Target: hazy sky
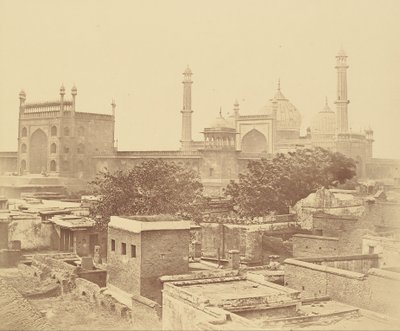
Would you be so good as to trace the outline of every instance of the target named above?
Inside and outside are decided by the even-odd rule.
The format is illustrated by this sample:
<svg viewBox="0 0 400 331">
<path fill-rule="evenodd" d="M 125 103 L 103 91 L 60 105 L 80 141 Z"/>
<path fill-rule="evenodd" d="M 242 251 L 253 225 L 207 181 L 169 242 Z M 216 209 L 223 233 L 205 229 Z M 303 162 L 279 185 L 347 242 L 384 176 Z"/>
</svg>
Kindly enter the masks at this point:
<svg viewBox="0 0 400 331">
<path fill-rule="evenodd" d="M 282 92 L 303 114 L 303 130 L 308 126 L 312 115 L 321 110 L 327 95 L 332 110 L 336 90 L 335 55 L 342 45 L 349 57 L 348 84 L 350 125 L 355 132 L 371 125 L 375 136 L 374 153 L 375 157 L 400 158 L 400 1 L 300 1 L 216 1 L 84 1 L 11 1 L 0 0 L 0 150 L 17 150 L 18 93 L 22 87 L 27 93 L 27 102 L 53 100 L 59 98 L 59 87 L 63 82 L 69 95 L 73 83 L 78 87 L 77 111 L 111 113 L 111 101 L 114 97 L 117 103 L 116 130 L 120 150 L 178 149 L 181 130 L 182 86 L 182 73 L 188 63 L 193 71 L 193 130 L 195 139 L 201 139 L 201 130 L 213 121 L 221 106 L 224 113 L 231 111 L 235 98 L 239 100 L 242 114 L 256 113 L 275 93 L 278 78 L 281 79 Z"/>
</svg>

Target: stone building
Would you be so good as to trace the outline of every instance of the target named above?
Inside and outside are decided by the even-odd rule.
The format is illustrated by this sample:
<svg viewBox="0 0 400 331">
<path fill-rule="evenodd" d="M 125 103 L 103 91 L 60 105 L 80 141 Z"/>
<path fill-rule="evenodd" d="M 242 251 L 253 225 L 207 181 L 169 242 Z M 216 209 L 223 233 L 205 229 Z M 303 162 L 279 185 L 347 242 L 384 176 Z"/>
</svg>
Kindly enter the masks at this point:
<svg viewBox="0 0 400 331">
<path fill-rule="evenodd" d="M 17 172 L 22 175 L 47 173 L 54 176 L 73 177 L 82 178 L 87 171 L 88 164 L 87 160 L 97 155 L 114 153 L 114 115 L 115 103 L 112 104 L 112 115 L 77 112 L 75 107 L 77 91 L 75 85 L 71 90 L 72 100 L 65 100 L 65 88 L 61 85 L 60 92 L 60 99 L 56 101 L 36 103 L 26 103 L 26 95 L 24 91 L 19 93 L 20 105 L 19 112 L 18 151 Z"/>
<path fill-rule="evenodd" d="M 302 136 L 300 132 L 302 117 L 300 112 L 283 93 L 279 82 L 276 93 L 261 109 L 250 114 L 241 114 L 239 102 L 234 103 L 232 115 L 224 116 L 220 110 L 215 120 L 203 130 L 204 140 L 195 142 L 192 138 L 192 71 L 188 66 L 183 74 L 183 94 L 181 146 L 180 150 L 168 151 L 119 151 L 114 147 L 115 101 L 112 102 L 112 115 L 78 112 L 75 101 L 77 93 L 76 86 L 71 89 L 72 100 L 65 100 L 65 87 L 61 87 L 59 100 L 53 102 L 35 103 L 26 103 L 26 94 L 22 90 L 20 94 L 18 153 L 0 153 L 0 173 L 12 172 L 24 175 L 45 173 L 50 176 L 82 178 L 86 180 L 93 177 L 97 172 L 106 168 L 111 171 L 119 169 L 127 169 L 145 160 L 155 158 L 178 163 L 191 168 L 200 175 L 207 194 L 211 196 L 219 196 L 230 180 L 236 180 L 239 173 L 245 171 L 249 160 L 271 157 L 274 153 L 291 151 L 301 148 L 318 146 L 342 153 L 356 160 L 358 176 L 378 178 L 384 176 L 393 178 L 400 177 L 400 161 L 374 159 L 372 150 L 373 142 L 373 131 L 368 129 L 360 133 L 353 132 L 348 124 L 347 56 L 342 49 L 336 56 L 337 86 L 335 101 L 336 113 L 330 109 L 327 100 L 323 110 L 316 114 L 306 135 Z M 25 186 L 37 185 L 26 181 Z M 63 185 L 71 186 L 71 183 L 64 181 Z"/>
<path fill-rule="evenodd" d="M 108 228 L 108 250 L 107 254 L 108 284 L 131 295 L 142 297 L 161 303 L 161 291 L 162 285 L 159 279 L 160 276 L 187 273 L 189 269 L 190 222 L 158 216 L 146 217 L 141 216 L 125 217 L 112 216 Z"/>
</svg>

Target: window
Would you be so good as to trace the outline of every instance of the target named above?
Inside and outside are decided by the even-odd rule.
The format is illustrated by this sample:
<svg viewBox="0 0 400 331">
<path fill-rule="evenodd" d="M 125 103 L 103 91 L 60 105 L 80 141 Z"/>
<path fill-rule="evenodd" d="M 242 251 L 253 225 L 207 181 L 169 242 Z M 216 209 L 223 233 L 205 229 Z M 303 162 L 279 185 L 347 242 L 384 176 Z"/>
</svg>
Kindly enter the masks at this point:
<svg viewBox="0 0 400 331">
<path fill-rule="evenodd" d="M 56 153 L 57 151 L 57 147 L 55 143 L 52 143 L 50 147 L 51 154 L 52 153 Z"/>
<path fill-rule="evenodd" d="M 302 288 L 303 292 L 305 289 L 305 287 L 303 285 Z"/>
<path fill-rule="evenodd" d="M 213 173 L 214 168 L 213 170 L 213 168 L 209 168 L 209 176 L 212 177 Z"/>
<path fill-rule="evenodd" d="M 51 136 L 57 136 L 57 127 L 56 126 L 52 126 L 51 129 Z"/>
<path fill-rule="evenodd" d="M 136 246 L 135 245 L 131 245 L 131 257 L 136 257 Z"/>
<path fill-rule="evenodd" d="M 113 239 L 111 239 L 111 251 L 114 251 L 115 253 L 115 240 Z"/>
<path fill-rule="evenodd" d="M 70 131 L 68 127 L 64 127 L 64 136 L 69 136 L 70 135 Z"/>
<path fill-rule="evenodd" d="M 369 246 L 369 250 L 368 253 L 370 254 L 374 254 L 374 246 Z"/>
<path fill-rule="evenodd" d="M 22 144 L 21 147 L 21 151 L 22 153 L 26 153 L 27 152 L 27 148 L 26 144 Z"/>
<path fill-rule="evenodd" d="M 83 144 L 79 144 L 77 148 L 77 153 L 79 154 L 83 154 L 84 152 L 85 147 L 84 146 Z"/>
<path fill-rule="evenodd" d="M 56 161 L 52 160 L 50 163 L 50 171 L 54 171 L 52 172 L 56 171 Z"/>
<path fill-rule="evenodd" d="M 69 153 L 69 147 L 68 146 L 64 146 L 64 153 Z"/>
<path fill-rule="evenodd" d="M 122 255 L 126 255 L 126 243 L 121 243 L 121 253 Z"/>
<path fill-rule="evenodd" d="M 28 136 L 27 135 L 27 129 L 25 126 L 22 130 L 21 136 L 24 137 Z"/>
<path fill-rule="evenodd" d="M 84 129 L 82 126 L 78 128 L 78 136 L 84 136 Z"/>
</svg>

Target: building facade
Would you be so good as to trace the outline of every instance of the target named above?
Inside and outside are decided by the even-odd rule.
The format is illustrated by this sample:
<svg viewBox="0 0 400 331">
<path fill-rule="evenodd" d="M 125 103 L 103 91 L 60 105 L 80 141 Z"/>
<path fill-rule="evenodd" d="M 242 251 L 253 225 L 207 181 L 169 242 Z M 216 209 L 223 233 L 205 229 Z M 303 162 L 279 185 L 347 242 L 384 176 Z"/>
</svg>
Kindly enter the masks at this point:
<svg viewBox="0 0 400 331">
<path fill-rule="evenodd" d="M 204 137 L 203 141 L 193 141 L 192 136 L 192 71 L 188 66 L 183 74 L 183 94 L 181 146 L 180 150 L 168 151 L 119 151 L 114 147 L 115 101 L 112 102 L 112 115 L 78 112 L 75 106 L 77 91 L 76 86 L 71 89 L 71 100 L 65 100 L 65 87 L 61 87 L 59 101 L 39 103 L 26 103 L 26 94 L 22 90 L 20 94 L 18 145 L 18 153 L 0 153 L 0 172 L 15 172 L 20 175 L 41 174 L 58 177 L 93 178 L 97 172 L 106 168 L 111 171 L 119 169 L 127 169 L 147 159 L 162 159 L 192 168 L 200 177 L 208 195 L 220 195 L 229 182 L 238 178 L 239 173 L 245 171 L 249 160 L 272 157 L 276 153 L 293 151 L 299 148 L 310 148 L 318 146 L 347 155 L 357 161 L 357 173 L 360 178 L 377 178 L 388 175 L 393 178 L 400 177 L 400 160 L 382 160 L 373 158 L 373 132 L 370 128 L 362 132 L 352 132 L 348 125 L 347 56 L 342 49 L 336 56 L 337 85 L 335 105 L 336 112 L 332 111 L 327 102 L 321 111 L 315 115 L 306 134 L 302 136 L 300 132 L 302 118 L 300 112 L 283 93 L 279 84 L 276 92 L 272 99 L 258 111 L 251 115 L 241 114 L 239 103 L 235 101 L 232 114 L 224 117 L 221 112 L 203 132 Z"/>
</svg>

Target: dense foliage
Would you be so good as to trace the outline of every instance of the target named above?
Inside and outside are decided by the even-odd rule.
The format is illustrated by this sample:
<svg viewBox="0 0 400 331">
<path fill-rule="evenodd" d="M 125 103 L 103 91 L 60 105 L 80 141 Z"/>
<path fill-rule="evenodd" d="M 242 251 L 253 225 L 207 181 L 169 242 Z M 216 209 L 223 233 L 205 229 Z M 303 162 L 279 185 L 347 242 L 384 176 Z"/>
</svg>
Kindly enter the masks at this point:
<svg viewBox="0 0 400 331">
<path fill-rule="evenodd" d="M 178 165 L 172 162 L 165 162 L 161 160 L 150 160 L 137 165 L 128 171 L 118 171 L 114 173 L 110 173 L 107 171 L 99 173 L 95 180 L 91 183 L 94 193 L 101 196 L 101 202 L 93 206 L 91 210 L 92 216 L 96 217 L 99 227 L 105 227 L 108 223 L 111 215 L 156 215 L 160 214 L 179 215 L 185 217 L 190 217 L 196 219 L 199 215 L 199 203 L 201 199 L 203 187 L 196 175 L 192 170 Z"/>
<path fill-rule="evenodd" d="M 334 153 L 321 148 L 302 149 L 286 154 L 278 154 L 272 159 L 263 159 L 259 161 L 249 161 L 247 172 L 239 175 L 239 181 L 230 183 L 225 191 L 226 195 L 231 197 L 237 210 L 241 215 L 251 217 L 262 216 L 271 212 L 282 213 L 287 213 L 290 207 L 300 200 L 321 187 L 335 186 L 355 176 L 355 161 L 339 153 Z"/>
</svg>

